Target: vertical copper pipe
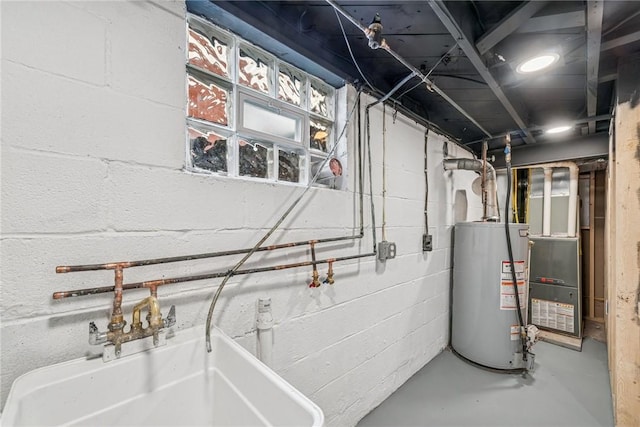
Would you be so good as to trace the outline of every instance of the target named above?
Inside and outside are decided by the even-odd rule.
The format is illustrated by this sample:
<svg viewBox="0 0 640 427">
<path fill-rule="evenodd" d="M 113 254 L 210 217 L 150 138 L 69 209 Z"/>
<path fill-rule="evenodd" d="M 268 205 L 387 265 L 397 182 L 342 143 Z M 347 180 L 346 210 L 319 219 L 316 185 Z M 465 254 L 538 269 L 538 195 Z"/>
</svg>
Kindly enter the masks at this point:
<svg viewBox="0 0 640 427">
<path fill-rule="evenodd" d="M 334 278 L 333 265 L 333 261 L 328 261 L 328 270 L 326 282 L 327 283 L 331 285 L 333 285 L 335 282 Z"/>
<path fill-rule="evenodd" d="M 319 274 L 317 268 L 316 258 L 315 247 L 315 241 L 311 241 L 310 244 L 311 253 L 312 259 L 312 265 L 313 269 L 312 276 L 312 281 L 309 286 L 314 288 L 320 286 L 319 278 Z"/>
<path fill-rule="evenodd" d="M 109 329 L 113 331 L 117 330 L 121 330 L 124 326 L 124 321 L 121 304 L 122 306 L 123 278 L 123 268 L 119 265 L 114 271 L 114 292 L 113 309 Z"/>
<path fill-rule="evenodd" d="M 150 296 L 157 298 L 157 285 L 150 285 L 149 288 L 150 292 Z"/>
</svg>

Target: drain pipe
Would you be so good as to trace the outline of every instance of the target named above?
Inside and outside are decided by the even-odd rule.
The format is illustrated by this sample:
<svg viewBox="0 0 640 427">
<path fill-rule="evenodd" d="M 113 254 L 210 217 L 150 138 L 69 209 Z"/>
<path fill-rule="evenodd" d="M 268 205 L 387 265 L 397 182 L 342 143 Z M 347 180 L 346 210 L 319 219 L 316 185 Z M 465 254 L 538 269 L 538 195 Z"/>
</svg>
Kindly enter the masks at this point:
<svg viewBox="0 0 640 427">
<path fill-rule="evenodd" d="M 259 360 L 269 367 L 272 367 L 273 345 L 273 322 L 274 324 L 271 308 L 271 298 L 258 298 L 258 305 L 257 330 L 257 338 L 258 342 L 257 355 Z"/>
<path fill-rule="evenodd" d="M 485 168 L 487 172 L 486 176 L 487 198 L 482 197 L 483 207 L 483 212 L 487 212 L 486 209 L 487 206 L 491 208 L 491 216 L 483 216 L 482 220 L 485 221 L 489 220 L 494 221 L 499 220 L 500 216 L 497 210 L 496 179 L 496 175 L 494 167 L 490 163 L 477 159 L 455 158 L 443 160 L 443 165 L 445 170 L 467 170 L 482 173 Z"/>
</svg>

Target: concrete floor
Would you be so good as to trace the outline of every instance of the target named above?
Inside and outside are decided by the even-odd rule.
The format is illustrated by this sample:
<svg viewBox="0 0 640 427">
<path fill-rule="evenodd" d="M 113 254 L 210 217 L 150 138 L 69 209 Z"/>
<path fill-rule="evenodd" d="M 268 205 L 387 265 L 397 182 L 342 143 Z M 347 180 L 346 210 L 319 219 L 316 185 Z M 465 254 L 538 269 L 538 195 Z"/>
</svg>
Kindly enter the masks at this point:
<svg viewBox="0 0 640 427">
<path fill-rule="evenodd" d="M 359 422 L 358 427 L 377 426 L 496 426 L 614 426 L 607 360 L 606 345 L 590 338 L 585 338 L 582 353 L 541 341 L 533 347 L 536 354 L 536 370 L 528 376 L 491 373 L 465 363 L 448 350 L 444 351 L 407 381 L 403 386 Z"/>
</svg>

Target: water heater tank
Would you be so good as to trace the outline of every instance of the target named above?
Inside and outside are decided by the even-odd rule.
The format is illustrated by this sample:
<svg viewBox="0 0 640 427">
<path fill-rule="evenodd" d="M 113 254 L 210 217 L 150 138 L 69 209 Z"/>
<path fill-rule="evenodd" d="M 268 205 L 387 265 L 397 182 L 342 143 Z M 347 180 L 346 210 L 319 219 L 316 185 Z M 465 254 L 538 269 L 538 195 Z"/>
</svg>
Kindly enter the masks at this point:
<svg viewBox="0 0 640 427">
<path fill-rule="evenodd" d="M 455 224 L 454 243 L 454 259 L 453 270 L 451 344 L 456 352 L 471 361 L 484 366 L 497 369 L 517 369 L 526 367 L 522 357 L 515 297 L 515 290 L 513 285 L 506 241 L 505 223 L 468 222 Z M 509 227 L 523 321 L 527 319 L 526 313 L 528 288 L 528 255 L 529 251 L 528 224 L 510 224 Z"/>
</svg>

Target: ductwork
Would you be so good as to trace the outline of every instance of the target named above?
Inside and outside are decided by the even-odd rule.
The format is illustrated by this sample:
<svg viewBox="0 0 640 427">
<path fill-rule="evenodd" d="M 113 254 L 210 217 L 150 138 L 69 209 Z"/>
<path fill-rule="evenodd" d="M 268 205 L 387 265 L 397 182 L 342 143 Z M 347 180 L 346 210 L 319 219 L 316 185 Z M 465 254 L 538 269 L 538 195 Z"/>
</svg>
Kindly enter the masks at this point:
<svg viewBox="0 0 640 427">
<path fill-rule="evenodd" d="M 578 233 L 577 226 L 578 200 L 578 191 L 579 169 L 576 163 L 571 161 L 566 161 L 562 162 L 557 162 L 533 165 L 531 168 L 542 168 L 545 174 L 543 204 L 543 236 L 551 236 L 551 205 L 552 183 L 552 177 L 553 169 L 558 168 L 568 168 L 570 176 L 569 189 L 568 219 L 567 230 L 567 237 L 577 237 Z"/>
</svg>

